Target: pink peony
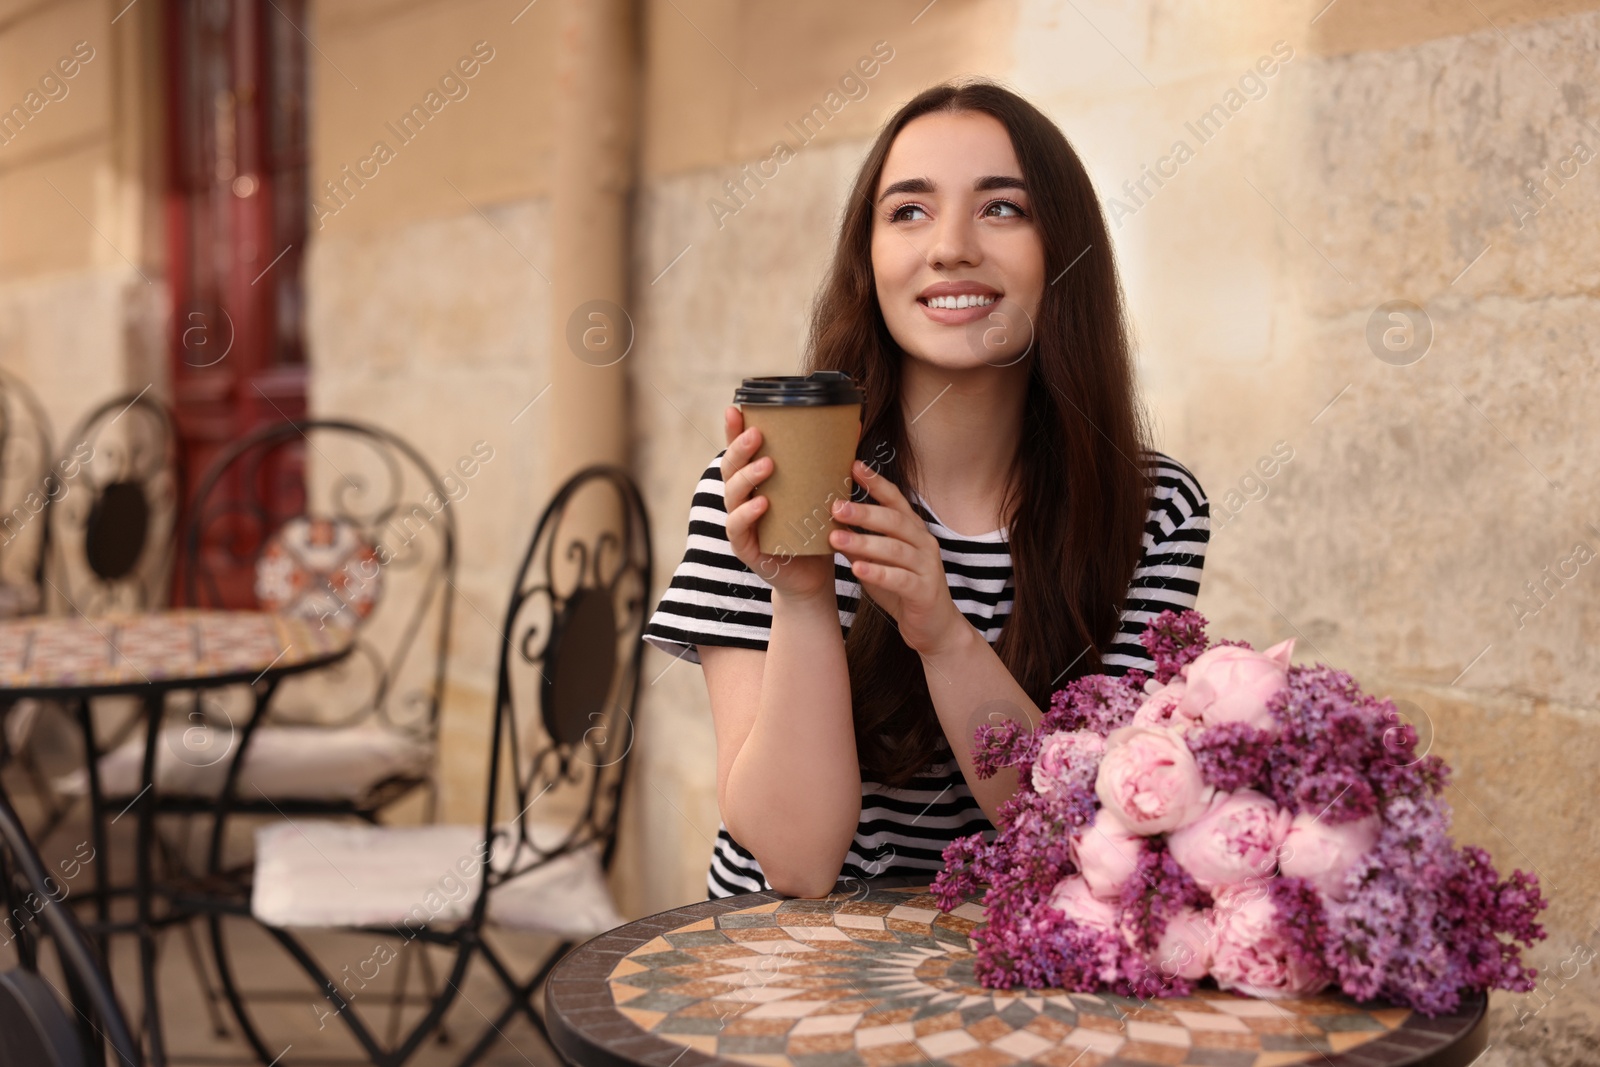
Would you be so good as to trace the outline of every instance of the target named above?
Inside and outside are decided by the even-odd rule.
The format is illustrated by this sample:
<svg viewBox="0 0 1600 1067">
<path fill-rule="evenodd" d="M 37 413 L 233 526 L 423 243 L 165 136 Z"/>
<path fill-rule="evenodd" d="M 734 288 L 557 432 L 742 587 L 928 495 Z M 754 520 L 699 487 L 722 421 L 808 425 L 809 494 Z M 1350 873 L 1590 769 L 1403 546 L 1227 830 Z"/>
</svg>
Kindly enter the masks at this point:
<svg viewBox="0 0 1600 1067">
<path fill-rule="evenodd" d="M 1186 907 L 1169 918 L 1156 950 L 1147 956 L 1147 963 L 1168 978 L 1179 977 L 1197 980 L 1205 976 L 1211 968 L 1213 934 L 1209 915 L 1197 909 Z"/>
<path fill-rule="evenodd" d="M 1110 983 L 1116 980 L 1123 936 L 1119 924 L 1119 913 L 1117 905 L 1098 899 L 1093 895 L 1084 879 L 1078 876 L 1070 876 L 1060 881 L 1051 893 L 1048 904 L 1088 931 L 1101 936 L 1098 954 L 1098 977 L 1101 982 Z"/>
<path fill-rule="evenodd" d="M 1091 730 L 1057 731 L 1044 738 L 1032 770 L 1032 782 L 1034 790 L 1041 795 L 1049 796 L 1063 788 L 1078 787 L 1087 789 L 1093 787 L 1100 759 L 1105 747 L 1105 739 Z"/>
<path fill-rule="evenodd" d="M 1185 669 L 1186 686 L 1179 705 L 1181 713 L 1211 726 L 1226 722 L 1244 722 L 1259 729 L 1275 732 L 1279 725 L 1267 707 L 1268 699 L 1285 686 L 1294 639 L 1289 638 L 1263 652 L 1232 645 L 1217 646 L 1202 653 Z"/>
<path fill-rule="evenodd" d="M 1141 854 L 1149 848 L 1146 838 L 1129 831 L 1109 809 L 1101 808 L 1092 824 L 1085 826 L 1074 836 L 1071 846 L 1072 857 L 1092 893 L 1100 899 L 1117 900 L 1123 886 L 1134 873 Z"/>
<path fill-rule="evenodd" d="M 1081 876 L 1070 876 L 1061 880 L 1052 891 L 1049 904 L 1083 926 L 1104 933 L 1120 935 L 1118 920 L 1119 913 L 1117 905 L 1098 898 L 1091 891 L 1086 881 Z"/>
<path fill-rule="evenodd" d="M 1202 781 L 1197 764 L 1182 736 L 1175 730 L 1129 725 L 1113 731 L 1106 739 L 1106 751 L 1101 761 L 1094 789 L 1102 804 L 1133 833 L 1146 836 L 1169 831 L 1187 822 L 1208 797 L 1209 789 Z"/>
<path fill-rule="evenodd" d="M 1231 793 L 1215 792 L 1203 812 L 1168 836 L 1168 847 L 1173 857 L 1203 889 L 1215 891 L 1218 887 L 1271 876 L 1275 871 L 1279 851 L 1291 824 L 1291 815 L 1262 794 L 1245 788 Z"/>
<path fill-rule="evenodd" d="M 1326 899 L 1344 901 L 1349 894 L 1342 882 L 1346 872 L 1377 843 L 1382 823 L 1376 814 L 1349 822 L 1331 825 L 1314 816 L 1301 814 L 1294 817 L 1279 853 L 1279 868 L 1282 875 L 1306 878 Z"/>
<path fill-rule="evenodd" d="M 1187 685 L 1182 677 L 1176 677 L 1163 686 L 1158 686 L 1153 679 L 1146 684 L 1147 698 L 1136 711 L 1131 721 L 1133 725 L 1165 728 L 1169 727 L 1184 730 L 1198 723 L 1198 718 L 1192 717 L 1182 710 L 1181 701 Z"/>
<path fill-rule="evenodd" d="M 1252 997 L 1272 999 L 1305 996 L 1317 993 L 1328 984 L 1327 979 L 1314 974 L 1295 958 L 1291 939 L 1268 892 L 1258 883 L 1248 882 L 1225 888 L 1217 896 L 1213 916 L 1214 940 L 1210 972 L 1222 989 L 1231 989 Z"/>
</svg>

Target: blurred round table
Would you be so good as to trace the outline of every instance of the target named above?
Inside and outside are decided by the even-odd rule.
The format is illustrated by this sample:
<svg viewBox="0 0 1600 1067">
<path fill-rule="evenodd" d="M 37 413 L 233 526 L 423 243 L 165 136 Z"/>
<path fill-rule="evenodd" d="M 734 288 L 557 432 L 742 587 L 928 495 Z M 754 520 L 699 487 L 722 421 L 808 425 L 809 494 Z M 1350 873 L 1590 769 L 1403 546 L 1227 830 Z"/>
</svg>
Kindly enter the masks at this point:
<svg viewBox="0 0 1600 1067">
<path fill-rule="evenodd" d="M 943 913 L 923 886 L 873 883 L 823 899 L 789 899 L 769 891 L 701 902 L 628 924 L 577 947 L 552 972 L 546 992 L 547 1024 L 556 1049 L 579 1067 L 750 1065 L 761 1067 L 944 1067 L 997 1067 L 1020 1062 L 1066 1067 L 1166 1065 L 1265 1067 L 1303 1063 L 1339 1067 L 1466 1067 L 1486 1047 L 1486 996 L 1469 994 L 1456 1014 L 1431 1019 L 1403 1008 L 1358 1003 L 1338 994 L 1269 1002 L 1206 988 L 1189 997 L 1150 1000 L 1049 990 L 997 991 L 977 985 L 969 934 L 984 918 L 982 905 L 973 901 Z"/>
<path fill-rule="evenodd" d="M 172 919 L 155 917 L 153 871 L 156 760 L 168 693 L 243 684 L 253 688 L 256 719 L 280 680 L 289 675 L 327 666 L 350 654 L 354 632 L 304 619 L 261 612 L 180 609 L 121 616 L 36 616 L 0 621 L 0 722 L 21 698 L 33 697 L 75 702 L 84 739 L 95 855 L 106 857 L 106 808 L 99 782 L 99 751 L 87 702 L 91 697 L 136 693 L 143 701 L 145 738 L 139 793 L 110 822 L 137 808 L 135 899 L 138 918 L 131 925 L 110 922 L 108 906 L 111 890 L 106 861 L 94 864 L 99 922 L 87 925 L 104 946 L 106 932 L 128 931 L 138 934 L 146 1032 L 153 1066 L 166 1063 L 155 971 L 155 937 L 158 926 Z M 10 803 L 0 789 L 0 803 Z"/>
</svg>

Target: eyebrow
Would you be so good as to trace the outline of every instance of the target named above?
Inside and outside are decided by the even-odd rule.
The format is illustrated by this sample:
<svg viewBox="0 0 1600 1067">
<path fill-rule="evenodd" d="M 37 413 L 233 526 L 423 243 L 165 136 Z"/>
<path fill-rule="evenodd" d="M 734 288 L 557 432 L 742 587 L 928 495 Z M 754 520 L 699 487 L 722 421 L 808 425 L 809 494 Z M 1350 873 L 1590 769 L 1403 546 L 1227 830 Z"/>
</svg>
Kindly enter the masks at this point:
<svg viewBox="0 0 1600 1067">
<path fill-rule="evenodd" d="M 880 204 L 893 195 L 903 193 L 928 194 L 934 192 L 936 188 L 932 181 L 924 177 L 901 180 L 887 187 L 877 200 Z M 989 175 L 978 178 L 973 185 L 974 192 L 982 192 L 1003 189 L 1014 189 L 1027 192 L 1027 186 L 1021 178 L 1008 175 Z"/>
</svg>

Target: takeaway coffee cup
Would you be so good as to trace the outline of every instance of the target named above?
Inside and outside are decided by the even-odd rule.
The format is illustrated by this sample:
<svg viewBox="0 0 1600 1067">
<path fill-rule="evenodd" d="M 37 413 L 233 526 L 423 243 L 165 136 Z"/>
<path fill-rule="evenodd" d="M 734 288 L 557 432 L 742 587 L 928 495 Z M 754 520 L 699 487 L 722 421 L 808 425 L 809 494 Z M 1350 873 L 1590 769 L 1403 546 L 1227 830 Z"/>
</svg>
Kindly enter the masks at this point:
<svg viewBox="0 0 1600 1067">
<path fill-rule="evenodd" d="M 832 518 L 833 501 L 851 496 L 851 470 L 859 436 L 864 394 L 847 374 L 837 371 L 819 371 L 807 376 L 745 378 L 735 395 L 747 426 L 760 429 L 763 443 L 754 458 L 765 455 L 773 458 L 773 471 L 754 491 L 770 500 L 757 525 L 760 551 L 782 557 L 835 554 L 828 538 L 833 530 L 841 528 Z"/>
</svg>

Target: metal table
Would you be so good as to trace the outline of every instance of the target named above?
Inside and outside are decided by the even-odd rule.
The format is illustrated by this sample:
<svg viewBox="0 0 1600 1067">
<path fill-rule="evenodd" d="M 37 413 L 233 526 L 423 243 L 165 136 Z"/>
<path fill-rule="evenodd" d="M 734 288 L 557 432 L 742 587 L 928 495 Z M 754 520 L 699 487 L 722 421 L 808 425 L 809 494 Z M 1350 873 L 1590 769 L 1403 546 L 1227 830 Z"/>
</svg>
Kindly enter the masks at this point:
<svg viewBox="0 0 1600 1067">
<path fill-rule="evenodd" d="M 701 902 L 631 923 L 579 946 L 554 969 L 546 992 L 547 1026 L 560 1054 L 581 1067 L 898 1067 L 1001 1067 L 1018 1062 L 1058 1066 L 1203 1064 L 1212 1067 L 1264 1067 L 1303 1062 L 1334 1067 L 1464 1067 L 1483 1051 L 1487 1042 L 1486 996 L 1468 995 L 1457 1014 L 1433 1018 L 1383 1004 L 1359 1004 L 1339 994 L 1270 1002 L 1205 988 L 1190 997 L 1150 1000 L 1049 990 L 996 991 L 977 985 L 968 937 L 985 915 L 977 900 L 943 913 L 924 886 L 870 884 L 820 900 L 789 899 L 769 891 Z"/>
<path fill-rule="evenodd" d="M 163 712 L 168 693 L 243 684 L 253 687 L 252 723 L 260 717 L 278 683 L 289 675 L 324 667 L 350 654 L 354 631 L 303 619 L 258 612 L 205 611 L 184 609 L 118 617 L 37 617 L 0 621 L 0 722 L 19 699 L 30 697 L 76 702 L 85 745 L 93 843 L 97 856 L 106 856 L 107 815 L 99 779 L 99 752 L 87 703 L 93 697 L 132 693 L 142 698 L 145 732 L 141 788 L 129 807 L 137 812 L 137 848 L 134 892 L 137 916 L 132 924 L 112 923 L 109 916 L 110 882 L 107 862 L 94 863 L 98 923 L 87 924 L 90 933 L 133 932 L 138 938 L 149 1061 L 157 1067 L 166 1063 L 155 969 L 155 937 L 158 927 L 173 919 L 154 915 L 155 881 L 151 870 L 155 812 L 155 763 L 162 736 Z M 238 767 L 230 767 L 229 788 Z M 10 804 L 0 788 L 0 804 Z"/>
</svg>

